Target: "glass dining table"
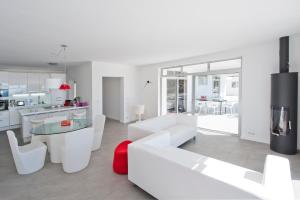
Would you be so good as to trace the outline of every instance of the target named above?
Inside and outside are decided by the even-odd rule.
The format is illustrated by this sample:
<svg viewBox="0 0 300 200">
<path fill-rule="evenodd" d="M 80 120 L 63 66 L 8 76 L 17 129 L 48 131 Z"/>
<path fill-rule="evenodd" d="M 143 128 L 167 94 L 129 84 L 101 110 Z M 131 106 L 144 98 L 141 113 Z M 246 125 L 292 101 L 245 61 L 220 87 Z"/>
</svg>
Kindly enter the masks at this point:
<svg viewBox="0 0 300 200">
<path fill-rule="evenodd" d="M 61 150 L 64 144 L 64 138 L 65 134 L 71 133 L 78 130 L 86 128 L 89 126 L 88 120 L 86 119 L 71 119 L 73 120 L 66 121 L 62 121 L 50 123 L 44 123 L 40 125 L 33 128 L 32 128 L 31 132 L 32 136 L 32 139 L 43 142 L 46 142 L 48 150 L 50 154 L 50 159 L 52 163 L 61 163 L 62 161 L 61 154 Z"/>
<path fill-rule="evenodd" d="M 61 122 L 48 123 L 44 123 L 39 126 L 32 128 L 31 133 L 35 135 L 51 135 L 64 133 L 74 131 L 85 128 L 89 126 L 87 119 L 72 119 L 71 121 L 70 119 L 70 124 L 65 126 L 63 126 Z"/>
</svg>

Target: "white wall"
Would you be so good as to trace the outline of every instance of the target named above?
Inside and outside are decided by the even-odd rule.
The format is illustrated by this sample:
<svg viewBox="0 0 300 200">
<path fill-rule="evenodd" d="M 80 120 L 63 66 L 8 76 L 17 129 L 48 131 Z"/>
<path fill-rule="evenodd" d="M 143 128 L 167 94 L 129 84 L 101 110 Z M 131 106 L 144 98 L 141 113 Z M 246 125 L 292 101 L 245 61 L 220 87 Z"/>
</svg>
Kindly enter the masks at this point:
<svg viewBox="0 0 300 200">
<path fill-rule="evenodd" d="M 290 38 L 290 71 L 293 72 L 300 72 L 300 34 Z M 300 81 L 300 74 L 298 74 L 298 139 L 298 149 L 300 149 L 300 89 L 299 85 Z"/>
<path fill-rule="evenodd" d="M 81 97 L 81 101 L 86 101 L 89 103 L 88 116 L 89 120 L 92 120 L 92 63 L 90 62 L 85 62 L 81 63 L 74 63 L 70 65 L 67 69 L 67 73 L 66 74 L 67 78 L 67 82 L 71 81 L 75 81 L 76 83 L 76 88 L 77 96 Z"/>
<path fill-rule="evenodd" d="M 136 120 L 137 118 L 134 112 L 134 107 L 140 103 L 140 93 L 138 93 L 140 88 L 143 83 L 139 82 L 139 76 L 138 72 L 137 67 L 103 62 L 92 62 L 92 91 L 93 95 L 92 99 L 93 111 L 93 117 L 97 114 L 102 114 L 103 112 L 102 103 L 103 105 L 102 88 L 102 77 L 123 77 L 124 79 L 122 88 L 124 88 L 120 95 L 124 95 L 124 103 L 123 110 L 121 110 L 121 122 L 125 123 Z"/>
<path fill-rule="evenodd" d="M 223 52 L 169 62 L 145 66 L 141 67 L 141 81 L 143 84 L 146 80 L 150 80 L 154 83 L 146 90 L 140 91 L 143 95 L 141 100 L 145 105 L 146 113 L 146 117 L 158 116 L 159 102 L 159 97 L 156 95 L 159 94 L 159 68 L 173 66 L 210 61 L 242 57 L 242 77 L 240 81 L 240 85 L 242 92 L 242 96 L 240 108 L 242 114 L 241 123 L 241 138 L 260 142 L 269 143 L 270 105 L 270 74 L 279 72 L 279 41 L 275 40 L 245 48 L 230 50 Z M 290 71 L 299 71 L 300 67 L 300 58 L 299 54 L 300 50 L 300 35 L 291 36 L 290 43 L 290 59 L 291 67 Z M 300 145 L 300 134 L 298 134 L 298 148 Z"/>
<path fill-rule="evenodd" d="M 120 120 L 121 118 L 121 109 L 124 109 L 121 105 L 121 101 L 123 104 L 123 96 L 121 96 L 121 86 L 121 80 L 124 78 L 114 77 L 103 77 L 102 83 L 103 85 L 103 114 L 107 117 L 111 119 Z"/>
</svg>

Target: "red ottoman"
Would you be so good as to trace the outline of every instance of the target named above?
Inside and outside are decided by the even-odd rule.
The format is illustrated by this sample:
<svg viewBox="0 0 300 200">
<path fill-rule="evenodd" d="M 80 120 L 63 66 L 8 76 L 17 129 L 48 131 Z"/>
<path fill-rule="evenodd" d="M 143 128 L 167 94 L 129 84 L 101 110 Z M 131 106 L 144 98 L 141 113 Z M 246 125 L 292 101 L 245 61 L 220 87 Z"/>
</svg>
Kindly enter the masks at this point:
<svg viewBox="0 0 300 200">
<path fill-rule="evenodd" d="M 128 174 L 128 144 L 132 143 L 130 142 L 132 141 L 126 140 L 122 142 L 116 147 L 114 154 L 113 167 L 114 172 L 120 174 Z"/>
</svg>

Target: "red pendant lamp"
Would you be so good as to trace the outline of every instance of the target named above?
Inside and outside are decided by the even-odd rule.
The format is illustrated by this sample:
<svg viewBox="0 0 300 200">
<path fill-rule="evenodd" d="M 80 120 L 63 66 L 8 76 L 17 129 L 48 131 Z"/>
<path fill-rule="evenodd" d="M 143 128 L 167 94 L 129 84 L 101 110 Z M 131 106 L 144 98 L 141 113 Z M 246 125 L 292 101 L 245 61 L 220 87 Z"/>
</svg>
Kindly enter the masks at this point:
<svg viewBox="0 0 300 200">
<path fill-rule="evenodd" d="M 64 83 L 60 85 L 59 89 L 62 90 L 70 90 L 71 89 L 70 85 L 66 84 L 68 83 Z"/>
<path fill-rule="evenodd" d="M 59 88 L 60 90 L 64 90 L 64 91 L 72 89 L 71 88 L 71 86 L 70 85 L 66 83 L 62 83 Z M 64 56 L 64 61 L 65 73 L 66 71 L 66 51 L 67 45 L 63 44 L 60 46 L 63 48 Z"/>
</svg>

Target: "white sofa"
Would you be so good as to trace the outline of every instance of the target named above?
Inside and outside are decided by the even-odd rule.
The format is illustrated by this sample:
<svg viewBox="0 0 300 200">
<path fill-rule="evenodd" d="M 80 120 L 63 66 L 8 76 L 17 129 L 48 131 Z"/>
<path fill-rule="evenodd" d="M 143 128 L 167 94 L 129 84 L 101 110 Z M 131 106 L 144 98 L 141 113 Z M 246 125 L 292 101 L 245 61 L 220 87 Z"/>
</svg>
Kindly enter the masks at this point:
<svg viewBox="0 0 300 200">
<path fill-rule="evenodd" d="M 173 146 L 178 146 L 184 143 L 188 140 L 193 138 L 196 136 L 197 118 L 198 117 L 190 115 L 182 114 L 173 114 L 169 115 L 166 115 L 137 122 L 129 125 L 128 128 L 128 140 L 134 141 L 152 134 L 164 130 L 169 131 L 172 135 L 171 142 Z"/>
<path fill-rule="evenodd" d="M 252 170 L 241 167 L 215 159 L 177 148 L 172 143 L 172 134 L 167 131 L 163 131 L 131 143 L 128 150 L 128 179 L 135 184 L 153 196 L 159 199 L 241 199 L 248 199 L 289 200 L 294 199 L 294 192 L 292 184 L 289 165 L 289 161 L 285 158 L 268 155 L 265 162 L 264 174 Z"/>
</svg>

